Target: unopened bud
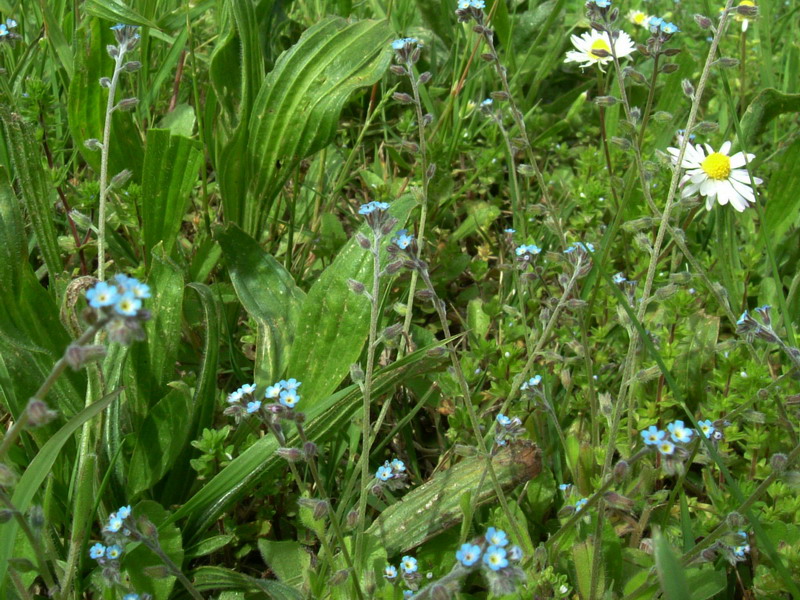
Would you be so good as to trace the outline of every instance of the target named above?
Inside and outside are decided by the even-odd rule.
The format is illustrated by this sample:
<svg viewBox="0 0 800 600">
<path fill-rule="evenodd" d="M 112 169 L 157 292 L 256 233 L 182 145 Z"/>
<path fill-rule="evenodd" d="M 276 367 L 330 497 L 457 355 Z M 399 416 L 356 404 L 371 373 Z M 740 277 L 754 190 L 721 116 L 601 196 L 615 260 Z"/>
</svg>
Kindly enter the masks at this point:
<svg viewBox="0 0 800 600">
<path fill-rule="evenodd" d="M 632 145 L 631 141 L 626 138 L 618 137 L 615 136 L 610 139 L 611 143 L 615 145 L 623 150 L 629 150 Z"/>
<path fill-rule="evenodd" d="M 132 98 L 127 98 L 123 99 L 116 105 L 115 110 L 119 110 L 126 111 L 134 109 L 139 103 L 139 99 L 134 97 L 130 97 Z"/>
<path fill-rule="evenodd" d="M 614 480 L 618 482 L 622 482 L 627 476 L 629 469 L 629 465 L 625 460 L 621 460 L 617 462 L 614 468 L 613 473 Z"/>
<path fill-rule="evenodd" d="M 359 363 L 355 363 L 350 366 L 350 373 L 351 379 L 354 383 L 358 383 L 364 381 L 365 374 L 362 368 Z"/>
<path fill-rule="evenodd" d="M 117 46 L 113 45 L 107 45 L 107 51 L 110 57 L 111 57 L 116 59 L 119 55 L 119 50 Z"/>
<path fill-rule="evenodd" d="M 706 133 L 716 132 L 719 128 L 719 124 L 707 121 L 704 121 L 699 123 L 693 128 L 692 132 Z"/>
<path fill-rule="evenodd" d="M 359 518 L 359 512 L 355 509 L 351 509 L 353 510 L 349 511 L 346 517 L 346 525 L 348 529 L 352 529 L 357 525 Z"/>
<path fill-rule="evenodd" d="M 142 63 L 138 61 L 128 61 L 123 67 L 124 70 L 128 72 L 134 72 L 142 68 Z"/>
<path fill-rule="evenodd" d="M 428 125 L 432 123 L 434 118 L 432 114 L 430 113 L 426 113 L 423 117 L 423 125 L 427 126 Z"/>
<path fill-rule="evenodd" d="M 385 339 L 393 339 L 400 335 L 403 330 L 403 323 L 397 323 L 384 329 L 381 336 Z"/>
<path fill-rule="evenodd" d="M 350 573 L 350 569 L 341 569 L 333 574 L 333 576 L 329 579 L 328 584 L 333 587 L 340 585 L 346 581 Z"/>
<path fill-rule="evenodd" d="M 655 122 L 662 123 L 666 123 L 672 120 L 674 116 L 670 113 L 665 111 L 658 111 L 653 114 L 652 118 Z"/>
<path fill-rule="evenodd" d="M 695 14 L 694 19 L 697 24 L 701 29 L 705 30 L 710 29 L 713 23 L 711 19 L 703 15 L 699 14 Z"/>
<path fill-rule="evenodd" d="M 668 48 L 664 50 L 661 53 L 668 57 L 672 57 L 676 56 L 682 52 L 682 48 Z"/>
<path fill-rule="evenodd" d="M 435 174 L 437 168 L 435 163 L 431 163 L 428 168 L 426 172 L 426 179 L 431 180 Z"/>
<path fill-rule="evenodd" d="M 403 104 L 410 104 L 414 102 L 414 100 L 412 96 L 406 93 L 402 92 L 395 92 L 392 96 L 394 100 Z"/>
<path fill-rule="evenodd" d="M 594 103 L 599 106 L 605 107 L 609 107 L 613 106 L 619 102 L 617 98 L 613 96 L 598 96 L 594 98 Z"/>
<path fill-rule="evenodd" d="M 661 69 L 661 73 L 665 74 L 669 74 L 673 73 L 677 71 L 679 67 L 676 63 L 668 63 L 663 65 Z"/>
<path fill-rule="evenodd" d="M 738 530 L 742 528 L 745 524 L 745 520 L 740 513 L 736 512 L 731 512 L 726 516 L 726 520 L 729 526 L 733 529 Z"/>
<path fill-rule="evenodd" d="M 506 101 L 510 98 L 509 94 L 504 91 L 494 91 L 489 94 L 493 100 L 502 101 Z"/>
<path fill-rule="evenodd" d="M 52 421 L 57 417 L 57 413 L 49 409 L 49 408 L 43 401 L 33 398 L 29 402 L 26 409 L 31 427 L 37 427 L 42 426 Z"/>
<path fill-rule="evenodd" d="M 427 351 L 427 356 L 433 358 L 437 358 L 445 355 L 447 351 L 444 347 L 440 346 L 432 348 Z"/>
<path fill-rule="evenodd" d="M 431 300 L 435 298 L 434 292 L 429 289 L 425 288 L 424 289 L 420 289 L 415 292 L 416 297 L 422 300 Z"/>
<path fill-rule="evenodd" d="M 314 442 L 308 441 L 303 444 L 303 452 L 306 458 L 309 459 L 315 457 L 318 452 L 318 447 Z"/>
<path fill-rule="evenodd" d="M 431 73 L 426 71 L 419 76 L 418 80 L 418 84 L 420 85 L 424 85 L 431 80 L 432 76 L 432 74 Z"/>
<path fill-rule="evenodd" d="M 706 548 L 701 552 L 700 557 L 704 562 L 712 562 L 716 559 L 717 553 L 714 547 L 710 548 Z"/>
<path fill-rule="evenodd" d="M 401 143 L 401 147 L 405 150 L 412 153 L 417 153 L 419 150 L 419 145 L 414 142 L 405 140 Z"/>
<path fill-rule="evenodd" d="M 102 345 L 87 345 L 83 346 L 75 344 L 71 344 L 67 349 L 65 355 L 65 359 L 68 365 L 75 371 L 79 370 L 90 363 L 98 361 L 105 357 L 106 353 L 106 347 Z"/>
<path fill-rule="evenodd" d="M 683 94 L 690 99 L 693 99 L 695 94 L 695 89 L 693 83 L 688 79 L 683 79 L 681 83 Z"/>
<path fill-rule="evenodd" d="M 483 53 L 480 55 L 483 60 L 487 62 L 493 62 L 495 59 L 495 55 L 492 53 Z"/>
<path fill-rule="evenodd" d="M 85 140 L 84 144 L 86 148 L 92 151 L 97 151 L 102 149 L 102 144 L 99 140 L 94 138 L 89 139 Z"/>
<path fill-rule="evenodd" d="M 390 71 L 394 74 L 400 76 L 405 76 L 407 73 L 406 68 L 401 65 L 394 64 L 390 66 Z"/>
<path fill-rule="evenodd" d="M 297 462 L 303 460 L 303 454 L 300 450 L 296 448 L 281 447 L 276 450 L 276 454 L 287 461 L 292 463 Z"/>
<path fill-rule="evenodd" d="M 28 513 L 29 521 L 30 525 L 35 529 L 40 529 L 44 526 L 45 518 L 43 508 L 39 505 L 35 505 L 30 508 Z"/>
<path fill-rule="evenodd" d="M 112 188 L 119 188 L 125 185 L 132 175 L 132 171 L 128 169 L 124 169 L 113 177 L 110 184 Z"/>
<path fill-rule="evenodd" d="M 16 484 L 17 478 L 16 474 L 6 465 L 0 462 L 0 488 L 8 488 L 12 487 Z"/>
<path fill-rule="evenodd" d="M 397 261 L 390 263 L 386 266 L 384 270 L 387 275 L 393 275 L 397 273 L 403 269 L 403 261 Z"/>
<path fill-rule="evenodd" d="M 770 463 L 771 467 L 776 473 L 781 474 L 785 471 L 788 462 L 788 458 L 785 454 L 781 453 L 775 453 L 770 459 Z"/>
<path fill-rule="evenodd" d="M 363 295 L 366 291 L 364 284 L 356 280 L 352 279 L 348 279 L 347 285 L 352 291 L 358 295 Z"/>
<path fill-rule="evenodd" d="M 112 82 L 110 78 L 106 77 L 101 77 L 99 81 L 99 85 L 104 88 L 108 88 L 110 87 Z"/>
<path fill-rule="evenodd" d="M 718 66 L 724 68 L 734 68 L 738 66 L 740 61 L 738 59 L 730 57 L 721 57 L 721 58 L 713 62 L 711 66 Z"/>
<path fill-rule="evenodd" d="M 387 216 L 384 222 L 381 227 L 381 232 L 384 236 L 390 234 L 398 222 L 397 218 L 391 216 Z"/>
<path fill-rule="evenodd" d="M 758 7 L 754 5 L 746 5 L 742 2 L 736 9 L 737 14 L 744 17 L 752 18 L 758 16 Z"/>
<path fill-rule="evenodd" d="M 6 523 L 12 519 L 15 515 L 14 511 L 7 509 L 2 509 L 0 512 L 0 524 Z"/>
</svg>

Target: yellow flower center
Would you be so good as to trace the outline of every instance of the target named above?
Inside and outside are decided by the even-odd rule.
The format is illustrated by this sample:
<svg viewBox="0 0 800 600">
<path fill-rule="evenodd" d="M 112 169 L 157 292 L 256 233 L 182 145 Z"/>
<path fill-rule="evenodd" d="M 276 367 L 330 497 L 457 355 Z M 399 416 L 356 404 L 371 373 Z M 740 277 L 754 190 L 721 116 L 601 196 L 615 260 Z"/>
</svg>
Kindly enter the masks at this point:
<svg viewBox="0 0 800 600">
<path fill-rule="evenodd" d="M 589 54 L 598 59 L 605 58 L 611 54 L 611 49 L 607 41 L 603 39 L 596 39 L 592 44 Z M 598 54 L 597 50 L 604 51 L 609 54 Z"/>
<path fill-rule="evenodd" d="M 751 7 L 755 6 L 755 2 L 752 0 L 741 0 L 741 1 L 738 6 L 746 6 Z"/>
<path fill-rule="evenodd" d="M 731 170 L 731 164 L 729 156 L 716 152 L 711 154 L 702 162 L 701 166 L 703 170 L 711 179 L 718 180 L 724 180 L 729 177 Z"/>
<path fill-rule="evenodd" d="M 633 18 L 633 22 L 638 25 L 642 25 L 644 21 L 646 16 L 644 12 L 638 12 L 634 14 Z"/>
</svg>

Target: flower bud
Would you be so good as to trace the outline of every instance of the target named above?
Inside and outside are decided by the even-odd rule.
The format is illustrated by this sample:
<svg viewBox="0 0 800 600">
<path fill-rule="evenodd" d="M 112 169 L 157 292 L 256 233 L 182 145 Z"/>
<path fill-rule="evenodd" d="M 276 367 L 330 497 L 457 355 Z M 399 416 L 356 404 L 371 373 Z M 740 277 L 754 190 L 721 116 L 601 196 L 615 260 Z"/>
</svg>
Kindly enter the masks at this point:
<svg viewBox="0 0 800 600">
<path fill-rule="evenodd" d="M 79 370 L 91 362 L 95 362 L 100 360 L 106 356 L 106 347 L 102 345 L 87 345 L 83 346 L 75 344 L 70 344 L 65 353 L 65 359 L 68 365 L 75 371 Z"/>
<path fill-rule="evenodd" d="M 424 85 L 430 81 L 432 77 L 431 73 L 426 71 L 419 76 L 418 80 L 418 84 L 420 85 Z"/>
<path fill-rule="evenodd" d="M 625 460 L 620 460 L 615 466 L 613 472 L 613 476 L 615 481 L 620 482 L 624 481 L 627 476 L 629 469 L 629 465 Z"/>
<path fill-rule="evenodd" d="M 42 426 L 50 422 L 57 417 L 57 413 L 49 409 L 49 407 L 42 401 L 35 398 L 32 398 L 29 402 L 26 409 L 31 427 L 37 427 Z"/>
<path fill-rule="evenodd" d="M 45 522 L 45 518 L 43 508 L 39 505 L 34 505 L 29 509 L 28 514 L 29 522 L 31 526 L 35 529 L 40 529 L 44 526 Z"/>
<path fill-rule="evenodd" d="M 119 188 L 123 186 L 130 179 L 132 175 L 132 171 L 128 169 L 124 169 L 113 177 L 110 183 L 110 188 Z"/>
<path fill-rule="evenodd" d="M 353 510 L 349 511 L 346 517 L 346 526 L 349 530 L 353 528 L 357 525 L 359 518 L 359 512 L 355 509 L 351 509 Z"/>
<path fill-rule="evenodd" d="M 14 511 L 7 509 L 2 509 L 0 512 L 0 524 L 6 523 L 10 521 L 14 516 Z"/>
<path fill-rule="evenodd" d="M 603 107 L 609 107 L 613 106 L 619 102 L 619 100 L 613 96 L 597 96 L 593 100 L 596 105 Z"/>
<path fill-rule="evenodd" d="M 751 18 L 758 16 L 758 10 L 757 6 L 753 5 L 745 5 L 742 3 L 736 7 L 736 13 L 741 16 Z"/>
<path fill-rule="evenodd" d="M 101 77 L 99 81 L 100 86 L 104 88 L 110 88 L 112 82 L 110 78 L 106 77 Z"/>
<path fill-rule="evenodd" d="M 695 14 L 694 19 L 697 24 L 701 29 L 706 30 L 712 27 L 713 23 L 711 19 L 703 15 L 699 14 Z"/>
<path fill-rule="evenodd" d="M 405 76 L 407 73 L 406 68 L 401 65 L 394 64 L 390 66 L 390 71 L 394 74 L 400 76 Z"/>
<path fill-rule="evenodd" d="M 303 460 L 303 454 L 299 449 L 295 448 L 280 447 L 276 450 L 276 454 L 287 461 L 292 463 L 297 462 Z"/>
<path fill-rule="evenodd" d="M 414 102 L 414 100 L 412 96 L 406 93 L 402 92 L 395 92 L 392 96 L 394 100 L 403 104 L 410 104 Z"/>
<path fill-rule="evenodd" d="M 84 146 L 91 151 L 97 151 L 102 149 L 102 143 L 98 140 L 94 138 L 86 139 L 84 143 Z"/>
<path fill-rule="evenodd" d="M 487 62 L 493 62 L 495 59 L 495 55 L 492 53 L 483 53 L 480 55 L 483 60 Z"/>
<path fill-rule="evenodd" d="M 350 366 L 350 373 L 351 379 L 354 383 L 358 383 L 364 381 L 365 374 L 362 368 L 359 363 L 355 363 Z"/>
<path fill-rule="evenodd" d="M 123 65 L 123 69 L 128 72 L 134 72 L 142 68 L 142 64 L 138 61 L 129 61 Z"/>
<path fill-rule="evenodd" d="M 785 471 L 788 462 L 788 458 L 785 454 L 781 453 L 775 453 L 770 459 L 770 463 L 771 467 L 776 473 L 781 474 Z"/>
<path fill-rule="evenodd" d="M 139 103 L 139 99 L 134 97 L 130 97 L 132 98 L 127 98 L 123 99 L 116 105 L 115 110 L 119 110 L 126 111 L 134 109 Z"/>
<path fill-rule="evenodd" d="M 746 522 L 740 513 L 736 512 L 731 512 L 726 516 L 726 520 L 728 524 L 731 528 L 736 530 L 740 529 L 744 526 Z"/>
<path fill-rule="evenodd" d="M 350 569 L 341 569 L 333 574 L 333 575 L 328 582 L 329 586 L 334 587 L 340 585 L 346 581 L 350 573 Z"/>
<path fill-rule="evenodd" d="M 489 94 L 493 100 L 502 101 L 506 101 L 510 99 L 509 94 L 504 91 L 494 91 Z"/>
<path fill-rule="evenodd" d="M 4 463 L 0 463 L 0 488 L 11 488 L 16 484 L 17 478 L 16 474 L 6 465 Z"/>
<path fill-rule="evenodd" d="M 309 459 L 315 457 L 318 452 L 318 447 L 314 442 L 308 441 L 303 444 L 303 452 L 306 458 Z"/>
<path fill-rule="evenodd" d="M 354 279 L 348 279 L 347 283 L 349 288 L 357 295 L 361 295 L 365 293 L 366 289 L 363 283 L 358 281 Z"/>
<path fill-rule="evenodd" d="M 397 323 L 384 329 L 381 335 L 385 339 L 393 339 L 397 337 L 403 330 L 403 323 Z"/>
<path fill-rule="evenodd" d="M 431 163 L 428 168 L 426 172 L 426 179 L 430 181 L 433 177 L 436 172 L 437 167 L 435 163 Z"/>
<path fill-rule="evenodd" d="M 679 67 L 677 64 L 673 63 L 668 63 L 663 65 L 660 72 L 664 74 L 669 74 L 673 73 L 677 71 Z"/>
<path fill-rule="evenodd" d="M 107 51 L 110 57 L 116 59 L 119 55 L 119 49 L 117 46 L 113 45 L 107 45 Z"/>
<path fill-rule="evenodd" d="M 158 540 L 158 531 L 156 527 L 148 518 L 144 516 L 140 516 L 137 521 L 137 527 L 140 533 L 146 538 L 153 540 Z"/>
</svg>

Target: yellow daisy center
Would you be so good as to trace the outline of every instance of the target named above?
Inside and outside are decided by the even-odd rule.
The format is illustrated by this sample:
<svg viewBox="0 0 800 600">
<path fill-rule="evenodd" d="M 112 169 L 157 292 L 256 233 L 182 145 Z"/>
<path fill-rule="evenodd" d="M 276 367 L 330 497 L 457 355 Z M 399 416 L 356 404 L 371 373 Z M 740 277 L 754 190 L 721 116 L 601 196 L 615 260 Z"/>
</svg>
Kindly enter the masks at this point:
<svg viewBox="0 0 800 600">
<path fill-rule="evenodd" d="M 607 41 L 603 39 L 596 39 L 592 44 L 589 54 L 594 57 L 599 59 L 604 58 L 611 54 L 611 49 Z M 598 54 L 597 50 L 604 51 L 609 54 Z"/>
<path fill-rule="evenodd" d="M 638 25 L 642 25 L 645 19 L 646 15 L 642 12 L 638 12 L 633 15 L 633 22 Z"/>
<path fill-rule="evenodd" d="M 712 179 L 717 180 L 724 180 L 729 177 L 731 170 L 731 162 L 729 157 L 721 153 L 716 152 L 711 154 L 702 162 L 701 167 L 706 174 Z"/>
<path fill-rule="evenodd" d="M 741 0 L 741 1 L 738 6 L 746 6 L 751 7 L 755 6 L 755 2 L 752 0 Z"/>
</svg>

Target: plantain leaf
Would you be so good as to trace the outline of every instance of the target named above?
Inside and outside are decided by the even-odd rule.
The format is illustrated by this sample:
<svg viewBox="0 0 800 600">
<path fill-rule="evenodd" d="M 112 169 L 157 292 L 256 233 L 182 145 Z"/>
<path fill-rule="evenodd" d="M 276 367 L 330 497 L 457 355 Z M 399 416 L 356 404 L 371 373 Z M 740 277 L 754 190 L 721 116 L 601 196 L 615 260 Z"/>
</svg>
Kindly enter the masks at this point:
<svg viewBox="0 0 800 600">
<path fill-rule="evenodd" d="M 367 531 L 367 535 L 373 535 L 379 538 L 389 557 L 412 549 L 460 522 L 463 516 L 460 504 L 461 497 L 467 493 L 477 494 L 477 505 L 481 505 L 496 499 L 491 479 L 485 476 L 486 458 L 476 456 L 464 460 L 447 470 L 440 472 L 429 481 L 409 493 L 400 501 L 383 510 L 380 515 Z M 509 489 L 535 478 L 541 471 L 541 450 L 531 443 L 519 443 L 512 447 L 505 448 L 491 459 L 498 481 L 503 488 Z"/>
<path fill-rule="evenodd" d="M 149 489 L 164 476 L 177 459 L 187 442 L 191 421 L 192 405 L 190 392 L 182 385 L 171 390 L 157 403 L 149 411 L 141 427 L 137 428 L 136 442 L 128 471 L 127 483 L 128 493 L 131 498 L 138 497 L 141 492 Z M 176 427 L 176 423 L 180 423 L 181 427 Z"/>
<path fill-rule="evenodd" d="M 194 141 L 182 136 L 172 135 L 168 129 L 150 129 L 147 134 L 147 141 L 143 172 L 141 212 L 145 256 L 149 256 L 153 248 L 161 241 L 167 256 L 172 253 L 190 198 L 191 191 L 197 179 L 197 175 L 202 159 L 202 154 Z"/>
<path fill-rule="evenodd" d="M 225 227 L 216 229 L 215 236 L 219 243 L 237 295 L 248 314 L 257 322 L 256 364 L 256 383 L 269 385 L 281 377 L 287 363 L 290 348 L 294 339 L 301 308 L 306 297 L 304 292 L 297 287 L 290 273 L 235 224 L 229 224 Z"/>
<path fill-rule="evenodd" d="M 135 11 L 127 7 L 124 3 L 119 0 L 85 0 L 84 9 L 88 14 L 117 23 L 142 26 L 154 28 L 158 28 L 157 24 L 151 21 Z"/>
<path fill-rule="evenodd" d="M 765 205 L 764 211 L 768 229 L 774 240 L 781 240 L 786 233 L 800 222 L 800 196 L 797 192 L 800 187 L 800 171 L 797 167 L 800 162 L 800 139 L 796 139 L 785 150 L 776 170 L 767 183 L 769 191 L 769 200 Z"/>
<path fill-rule="evenodd" d="M 270 435 L 261 438 L 223 469 L 218 475 L 208 482 L 174 514 L 171 520 L 188 518 L 185 529 L 191 539 L 202 534 L 226 509 L 257 486 L 269 475 L 273 475 L 285 467 L 285 461 L 274 454 L 278 447 L 275 437 Z M 306 416 L 306 432 L 310 439 L 318 444 L 339 433 L 344 426 L 350 423 L 361 406 L 362 396 L 358 385 L 352 385 L 306 409 L 301 406 Z M 447 356 L 432 357 L 427 354 L 435 345 L 422 348 L 379 371 L 375 379 L 375 394 L 382 394 L 409 378 L 441 369 Z M 286 446 L 297 446 L 301 443 L 296 435 L 288 435 Z"/>
<path fill-rule="evenodd" d="M 100 172 L 100 153 L 86 149 L 83 142 L 92 138 L 102 140 L 109 91 L 98 84 L 101 77 L 110 77 L 113 72 L 113 62 L 106 50 L 106 46 L 115 42 L 112 32 L 97 19 L 88 19 L 81 28 L 74 57 L 74 73 L 69 85 L 67 110 L 69 127 L 75 146 L 95 172 Z M 112 115 L 111 140 L 109 151 L 109 172 L 112 176 L 127 168 L 131 170 L 136 180 L 142 177 L 142 142 L 130 112 L 115 111 Z M 117 100 L 123 96 L 121 90 L 126 89 L 128 75 L 122 74 Z"/>
<path fill-rule="evenodd" d="M 325 19 L 305 31 L 296 45 L 279 57 L 273 70 L 265 80 L 255 100 L 250 118 L 240 122 L 237 134 L 221 152 L 218 166 L 224 211 L 228 219 L 241 220 L 244 230 L 253 235 L 262 229 L 262 224 L 282 186 L 302 159 L 328 145 L 334 136 L 343 105 L 354 90 L 377 81 L 389 65 L 392 53 L 388 44 L 392 34 L 386 21 L 349 21 L 334 17 Z M 243 177 L 249 182 L 249 193 L 246 198 L 241 197 L 240 183 Z M 246 154 L 245 162 L 241 163 L 243 150 Z M 245 132 L 247 140 L 243 147 Z"/>
<path fill-rule="evenodd" d="M 5 136 L 10 152 L 21 197 L 31 222 L 42 257 L 49 273 L 52 278 L 61 273 L 63 266 L 58 245 L 52 210 L 54 196 L 52 184 L 42 165 L 42 153 L 34 140 L 31 126 L 19 115 L 10 112 L 3 106 L 0 111 Z"/>
<path fill-rule="evenodd" d="M 741 120 L 741 126 L 743 141 L 748 149 L 752 146 L 771 120 L 780 115 L 789 112 L 800 112 L 800 94 L 789 94 L 783 93 L 773 88 L 765 88 L 751 102 Z"/>
<path fill-rule="evenodd" d="M 209 566 L 200 567 L 194 572 L 195 584 L 198 590 L 204 591 L 217 590 L 239 590 L 247 592 L 247 598 L 267 598 L 271 600 L 300 600 L 305 597 L 298 591 L 288 586 L 273 580 L 259 579 L 224 568 Z"/>
<path fill-rule="evenodd" d="M 21 283 L 23 266 L 27 261 L 27 238 L 25 234 L 24 223 L 16 196 L 11 188 L 7 171 L 0 166 L 0 279 L 5 287 L 3 297 L 12 297 L 15 303 L 21 292 Z"/>
<path fill-rule="evenodd" d="M 654 530 L 654 548 L 656 568 L 662 591 L 666 600 L 684 600 L 692 597 L 683 567 L 673 551 L 667 539 L 659 530 Z"/>
<path fill-rule="evenodd" d="M 302 308 L 302 314 L 291 350 L 287 373 L 303 382 L 303 401 L 313 404 L 333 392 L 348 373 L 351 365 L 358 359 L 369 333 L 370 304 L 365 296 L 354 294 L 348 285 L 348 280 L 353 279 L 369 285 L 372 279 L 373 265 L 371 253 L 360 246 L 354 236 L 347 243 L 310 289 Z M 393 203 L 390 212 L 403 226 L 413 205 L 412 197 L 405 197 Z M 368 235 L 368 227 L 364 224 L 360 232 Z M 384 246 L 382 264 L 386 264 L 387 255 Z"/>
<path fill-rule="evenodd" d="M 258 539 L 258 545 L 259 551 L 264 561 L 275 574 L 280 581 L 294 588 L 300 589 L 305 578 L 310 565 L 310 555 L 299 542 L 293 540 L 283 541 L 275 541 L 264 539 Z"/>
</svg>

